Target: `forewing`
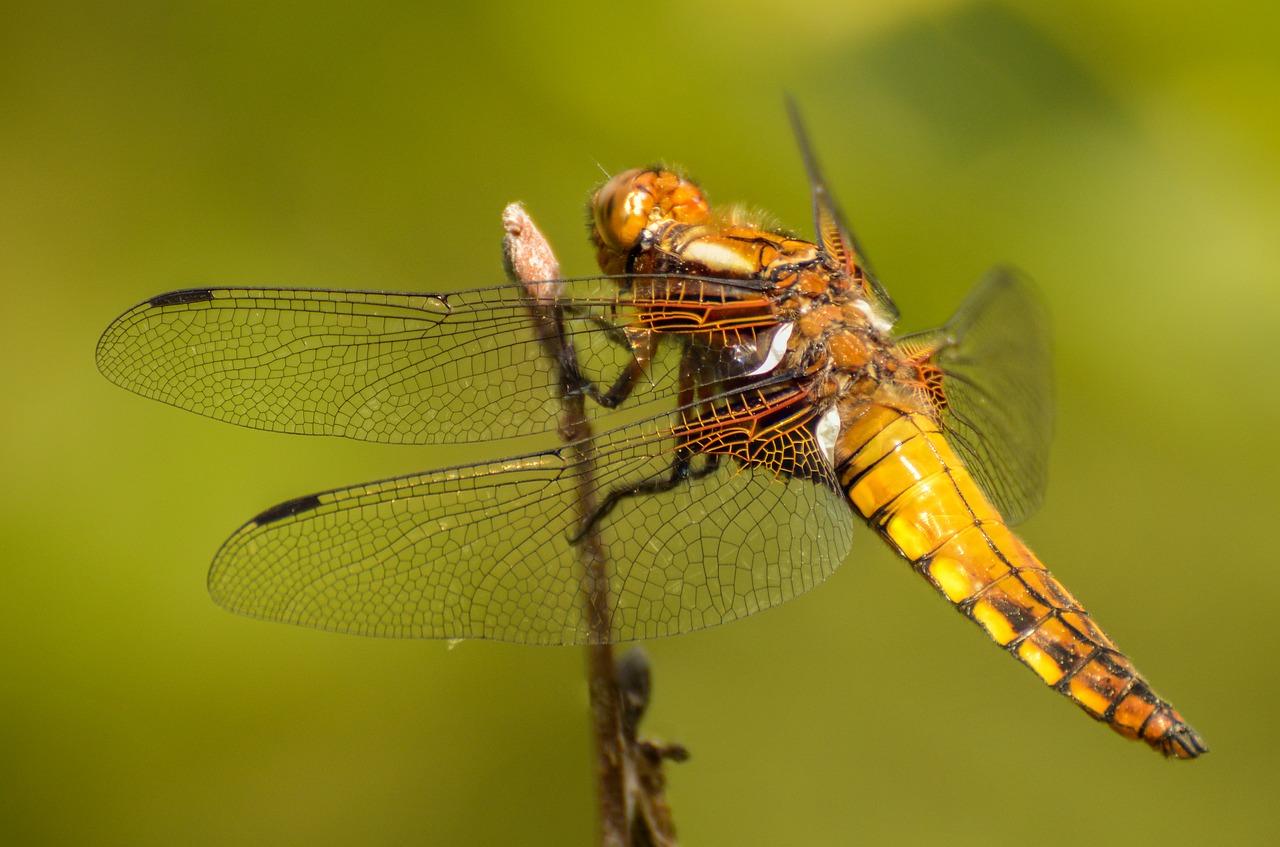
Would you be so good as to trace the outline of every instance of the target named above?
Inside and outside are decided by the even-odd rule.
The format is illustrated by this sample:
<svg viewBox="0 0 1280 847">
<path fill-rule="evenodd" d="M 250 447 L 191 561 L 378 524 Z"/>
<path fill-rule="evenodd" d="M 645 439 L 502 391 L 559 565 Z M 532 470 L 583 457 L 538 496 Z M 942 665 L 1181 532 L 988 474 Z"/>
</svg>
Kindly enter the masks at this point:
<svg viewBox="0 0 1280 847">
<path fill-rule="evenodd" d="M 899 314 L 896 306 L 874 272 L 852 229 L 847 225 L 823 177 L 815 154 L 808 139 L 798 108 L 794 101 L 787 98 L 788 111 L 810 183 L 814 209 L 816 234 L 820 248 L 846 272 L 861 283 L 862 292 L 886 327 L 891 326 L 897 321 Z"/>
<path fill-rule="evenodd" d="M 900 351 L 910 358 L 938 366 L 942 374 L 940 416 L 951 442 L 987 496 L 1011 524 L 1026 518 L 1040 506 L 1047 481 L 1048 452 L 1053 422 L 1053 390 L 1048 317 L 1038 294 L 1026 279 L 1009 268 L 990 271 L 948 324 L 940 329 L 902 337 L 897 342 Z"/>
<path fill-rule="evenodd" d="M 579 489 L 593 466 L 598 497 L 669 478 L 678 438 L 662 417 L 598 437 L 587 452 L 574 447 L 335 490 L 281 504 L 244 525 L 221 547 L 209 574 L 210 591 L 218 604 L 242 614 L 344 632 L 396 637 L 481 638 L 544 644 L 576 644 L 594 640 L 583 613 Z M 612 617 L 610 641 L 670 635 L 727 622 L 778 604 L 812 587 L 840 563 L 850 547 L 852 514 L 831 481 L 787 473 L 778 463 L 750 464 L 728 458 L 668 490 L 623 497 L 593 525 L 603 542 Z"/>
<path fill-rule="evenodd" d="M 553 430 L 559 410 L 560 373 L 539 344 L 533 322 L 558 316 L 586 380 L 606 391 L 633 358 L 631 329 L 641 315 L 613 278 L 587 278 L 559 283 L 563 296 L 536 318 L 516 285 L 436 295 L 314 289 L 246 288 L 193 289 L 161 295 L 136 306 L 111 324 L 97 346 L 97 365 L 110 380 L 138 394 L 222 421 L 275 432 L 334 435 L 382 443 L 434 444 L 514 437 Z M 632 407 L 675 391 L 675 368 L 662 361 L 649 362 L 634 386 Z M 588 402 L 588 418 L 605 417 L 611 410 Z M 668 338 L 660 352 L 670 354 L 678 345 Z"/>
</svg>

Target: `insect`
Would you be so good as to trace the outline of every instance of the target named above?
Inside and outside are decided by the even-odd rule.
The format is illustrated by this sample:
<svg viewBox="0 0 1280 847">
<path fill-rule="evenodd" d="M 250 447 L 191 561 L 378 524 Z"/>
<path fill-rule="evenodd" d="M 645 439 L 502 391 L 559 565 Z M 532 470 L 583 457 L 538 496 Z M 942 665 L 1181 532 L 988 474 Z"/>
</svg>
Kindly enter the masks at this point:
<svg viewBox="0 0 1280 847">
<path fill-rule="evenodd" d="M 97 347 L 98 366 L 110 380 L 136 393 L 220 420 L 264 430 L 405 444 L 441 444 L 545 436 L 522 455 L 320 492 L 271 507 L 242 526 L 220 548 L 208 575 L 215 601 L 239 613 L 337 631 L 394 637 L 483 638 L 546 645 L 668 636 L 730 621 L 786 601 L 820 583 L 846 556 L 859 518 L 1000 646 L 1097 720 L 1174 758 L 1194 758 L 1207 750 L 1200 736 L 1152 688 L 1082 607 L 1008 528 L 1037 508 L 1043 491 L 1052 406 L 1046 320 L 1034 291 L 1011 270 L 993 271 L 948 324 L 934 331 L 894 336 L 897 311 L 835 207 L 793 109 L 792 115 L 811 185 L 818 237 L 812 242 L 710 208 L 696 183 L 663 167 L 623 171 L 591 197 L 592 237 L 603 276 L 557 281 L 532 311 L 519 284 L 434 294 L 276 288 L 200 288 L 153 296 L 113 321 Z M 577 549 L 590 534 L 608 550 L 606 629 L 591 628 L 584 617 Z M 548 442 L 565 396 L 580 398 L 593 434 L 578 446 Z M 598 496 L 593 510 L 581 515 L 575 487 L 590 472 Z M 569 355 L 551 361 L 538 340 L 551 327 Z"/>
</svg>

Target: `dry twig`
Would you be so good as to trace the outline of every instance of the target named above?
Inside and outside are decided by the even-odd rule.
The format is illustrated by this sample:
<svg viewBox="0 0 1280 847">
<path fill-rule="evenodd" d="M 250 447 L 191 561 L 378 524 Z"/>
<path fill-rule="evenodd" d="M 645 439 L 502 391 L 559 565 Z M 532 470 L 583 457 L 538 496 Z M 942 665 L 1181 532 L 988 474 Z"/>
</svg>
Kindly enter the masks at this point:
<svg viewBox="0 0 1280 847">
<path fill-rule="evenodd" d="M 575 350 L 564 332 L 564 315 L 558 301 L 561 290 L 559 265 L 550 247 L 521 204 L 510 204 L 504 211 L 504 260 L 510 280 L 523 284 L 524 299 L 544 352 L 559 376 L 561 411 L 559 435 L 575 454 L 573 464 L 579 471 L 574 485 L 579 524 L 588 528 L 575 546 L 582 566 L 582 594 L 588 631 L 587 674 L 596 756 L 597 798 L 600 817 L 600 844 L 604 847 L 676 846 L 677 842 L 669 808 L 666 802 L 661 767 L 665 759 L 684 760 L 684 748 L 659 746 L 637 738 L 637 725 L 649 700 L 650 680 L 648 664 L 638 649 L 616 664 L 613 658 L 608 557 L 597 526 L 589 518 L 597 512 L 598 498 L 590 423 L 586 417 L 584 393 L 569 382 L 568 375 L 578 373 Z"/>
</svg>

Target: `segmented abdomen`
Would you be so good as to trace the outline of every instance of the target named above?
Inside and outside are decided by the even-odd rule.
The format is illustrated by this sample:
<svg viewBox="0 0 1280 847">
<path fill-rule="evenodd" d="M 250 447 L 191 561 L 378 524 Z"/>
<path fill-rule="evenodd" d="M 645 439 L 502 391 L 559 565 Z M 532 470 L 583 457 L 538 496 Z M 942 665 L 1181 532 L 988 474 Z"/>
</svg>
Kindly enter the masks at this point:
<svg viewBox="0 0 1280 847">
<path fill-rule="evenodd" d="M 1125 737 L 1139 738 L 1169 757 L 1194 758 L 1207 750 L 1201 738 L 1165 700 L 1161 699 L 1082 607 L 1004 523 L 929 417 L 881 405 L 871 405 L 841 434 L 839 478 L 851 502 L 860 514 L 960 611 L 983 628 L 991 638 L 1024 663 L 1046 683 Z"/>
</svg>

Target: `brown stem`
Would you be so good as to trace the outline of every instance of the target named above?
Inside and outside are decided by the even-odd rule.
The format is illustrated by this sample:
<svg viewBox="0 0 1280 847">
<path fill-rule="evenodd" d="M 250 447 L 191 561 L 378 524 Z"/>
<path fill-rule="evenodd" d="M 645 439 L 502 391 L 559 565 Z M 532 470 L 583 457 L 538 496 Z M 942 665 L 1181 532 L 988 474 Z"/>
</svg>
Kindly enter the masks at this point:
<svg viewBox="0 0 1280 847">
<path fill-rule="evenodd" d="M 621 730 L 621 712 L 610 638 L 610 619 L 606 553 L 597 529 L 589 529 L 577 547 L 583 568 L 583 594 L 588 632 L 587 673 L 596 755 L 597 797 L 600 819 L 600 844 L 604 847 L 623 847 L 631 843 L 627 821 L 624 741 Z M 559 266 L 549 245 L 519 203 L 504 209 L 504 257 L 510 279 L 524 284 L 525 300 L 544 351 L 564 379 L 563 363 L 574 353 L 564 335 L 562 316 L 555 302 L 561 288 L 553 281 L 560 277 Z M 592 430 L 585 414 L 584 397 L 580 392 L 567 392 L 561 388 L 561 437 L 575 452 L 573 466 L 579 470 L 575 485 L 579 525 L 585 525 L 596 507 L 595 464 L 589 439 Z"/>
<path fill-rule="evenodd" d="M 575 498 L 579 525 L 588 528 L 575 545 L 582 565 L 582 593 L 586 626 L 588 687 L 596 755 L 597 797 L 600 820 L 599 843 L 604 847 L 641 847 L 678 844 L 665 797 L 661 767 L 664 759 L 682 760 L 684 748 L 658 746 L 637 739 L 636 726 L 648 702 L 649 670 L 642 653 L 632 652 L 619 667 L 613 657 L 608 555 L 597 526 L 590 520 L 599 506 L 595 456 L 583 393 L 566 385 L 566 372 L 579 374 L 574 347 L 565 335 L 563 313 L 558 301 L 563 286 L 555 254 L 521 205 L 512 203 L 504 212 L 504 259 L 510 279 L 523 285 L 524 300 L 543 351 L 560 375 L 560 436 L 573 453 L 571 465 L 576 469 Z"/>
</svg>

